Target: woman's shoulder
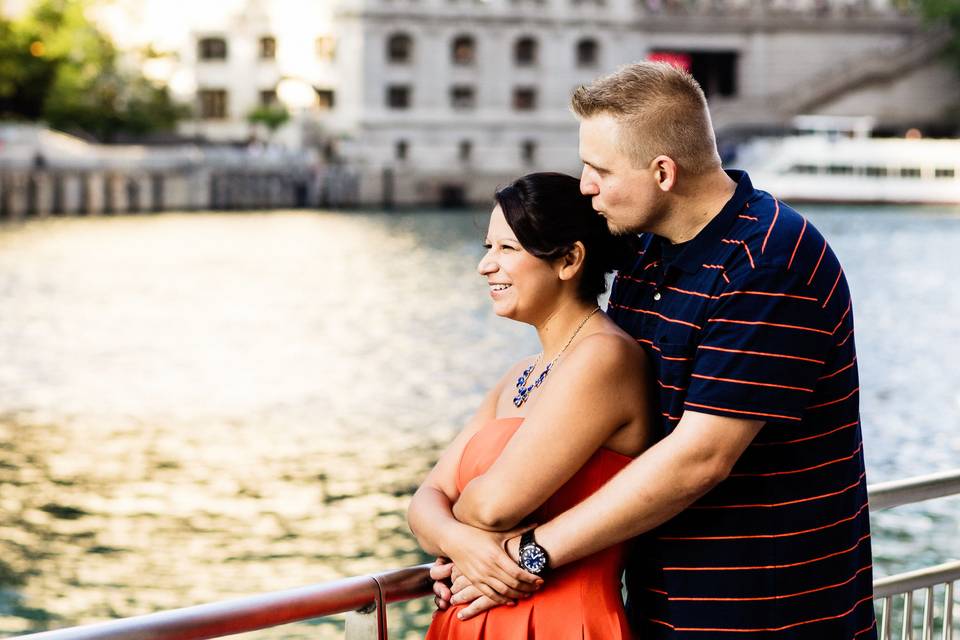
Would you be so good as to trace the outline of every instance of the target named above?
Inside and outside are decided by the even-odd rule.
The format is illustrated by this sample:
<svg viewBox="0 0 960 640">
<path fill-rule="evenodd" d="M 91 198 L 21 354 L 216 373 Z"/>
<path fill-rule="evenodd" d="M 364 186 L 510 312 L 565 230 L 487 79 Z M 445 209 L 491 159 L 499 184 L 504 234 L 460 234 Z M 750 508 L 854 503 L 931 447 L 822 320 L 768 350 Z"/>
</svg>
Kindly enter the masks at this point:
<svg viewBox="0 0 960 640">
<path fill-rule="evenodd" d="M 572 347 L 568 358 L 571 368 L 578 368 L 591 375 L 598 375 L 622 378 L 633 372 L 643 372 L 647 356 L 635 339 L 611 322 L 607 322 L 609 326 L 605 326 L 585 336 Z"/>
</svg>

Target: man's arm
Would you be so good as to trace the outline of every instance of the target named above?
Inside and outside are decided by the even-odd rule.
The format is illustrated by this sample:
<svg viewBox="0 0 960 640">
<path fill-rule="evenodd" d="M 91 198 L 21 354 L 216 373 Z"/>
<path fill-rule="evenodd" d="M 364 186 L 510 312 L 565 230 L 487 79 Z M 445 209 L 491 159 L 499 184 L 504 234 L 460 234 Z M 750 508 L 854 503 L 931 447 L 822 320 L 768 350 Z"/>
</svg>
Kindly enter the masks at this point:
<svg viewBox="0 0 960 640">
<path fill-rule="evenodd" d="M 757 420 L 746 420 L 685 411 L 679 424 L 671 434 L 650 448 L 586 500 L 536 529 L 536 540 L 549 551 L 552 567 L 564 565 L 650 530 L 675 516 L 704 495 L 728 476 L 733 466 L 765 423 Z M 513 538 L 508 546 L 514 556 L 519 539 Z"/>
<path fill-rule="evenodd" d="M 757 420 L 746 420 L 685 411 L 679 424 L 672 433 L 648 449 L 586 500 L 536 529 L 536 540 L 549 552 L 551 568 L 564 565 L 650 530 L 672 518 L 704 495 L 728 476 L 733 466 L 765 423 Z M 459 581 L 454 584 L 453 604 L 472 603 L 461 612 L 465 620 L 495 605 L 464 581 Z M 519 536 L 508 540 L 507 551 L 513 561 L 518 559 Z"/>
</svg>

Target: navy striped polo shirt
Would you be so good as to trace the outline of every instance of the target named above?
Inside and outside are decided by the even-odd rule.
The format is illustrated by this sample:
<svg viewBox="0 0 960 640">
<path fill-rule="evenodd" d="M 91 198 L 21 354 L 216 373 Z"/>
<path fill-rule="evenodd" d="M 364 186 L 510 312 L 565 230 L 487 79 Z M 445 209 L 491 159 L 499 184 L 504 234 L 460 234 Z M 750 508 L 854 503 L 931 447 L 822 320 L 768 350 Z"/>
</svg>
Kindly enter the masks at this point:
<svg viewBox="0 0 960 640">
<path fill-rule="evenodd" d="M 730 171 L 738 185 L 731 199 L 697 236 L 677 251 L 662 251 L 663 238 L 643 233 L 634 263 L 616 276 L 607 313 L 645 347 L 655 375 L 659 436 L 669 436 L 686 410 L 767 422 L 726 479 L 684 512 L 639 538 L 627 567 L 628 609 L 640 639 L 811 638 L 822 640 L 875 638 L 869 522 L 858 400 L 859 391 L 851 301 L 842 268 L 823 236 L 797 212 L 752 185 L 746 173 Z"/>
</svg>

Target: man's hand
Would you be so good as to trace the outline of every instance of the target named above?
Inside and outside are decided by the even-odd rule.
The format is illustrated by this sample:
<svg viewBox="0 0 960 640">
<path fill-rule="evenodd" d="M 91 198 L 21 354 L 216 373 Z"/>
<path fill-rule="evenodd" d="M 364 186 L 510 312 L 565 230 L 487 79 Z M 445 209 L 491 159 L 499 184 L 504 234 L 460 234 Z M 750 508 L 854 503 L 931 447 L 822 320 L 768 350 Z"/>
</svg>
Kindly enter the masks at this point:
<svg viewBox="0 0 960 640">
<path fill-rule="evenodd" d="M 543 582 L 541 578 L 520 568 L 515 560 L 505 552 L 503 544 L 507 539 L 518 536 L 532 525 L 506 532 L 491 532 L 460 524 L 455 534 L 445 539 L 442 546 L 446 554 L 479 591 L 498 604 L 506 604 L 536 590 Z"/>
<path fill-rule="evenodd" d="M 483 612 L 501 605 L 483 594 L 480 590 L 473 586 L 467 578 L 454 565 L 451 575 L 453 582 L 450 590 L 453 595 L 449 601 L 450 605 L 467 604 L 457 615 L 459 620 L 467 620 Z M 516 603 L 511 600 L 506 605 L 511 606 Z"/>
<path fill-rule="evenodd" d="M 446 558 L 438 557 L 433 565 L 430 569 L 430 576 L 434 581 L 433 588 L 435 604 L 439 610 L 444 611 L 450 606 L 452 594 L 449 584 L 451 581 L 451 575 L 455 565 Z"/>
</svg>

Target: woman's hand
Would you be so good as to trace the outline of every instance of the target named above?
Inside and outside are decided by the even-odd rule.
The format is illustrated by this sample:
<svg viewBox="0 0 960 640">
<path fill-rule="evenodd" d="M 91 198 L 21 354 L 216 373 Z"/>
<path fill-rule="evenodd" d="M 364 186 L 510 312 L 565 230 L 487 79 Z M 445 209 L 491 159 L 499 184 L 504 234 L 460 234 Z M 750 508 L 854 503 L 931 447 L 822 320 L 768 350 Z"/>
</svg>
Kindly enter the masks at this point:
<svg viewBox="0 0 960 640">
<path fill-rule="evenodd" d="M 497 604 L 507 604 L 531 594 L 543 583 L 541 578 L 520 568 L 504 549 L 504 542 L 526 531 L 532 526 L 505 532 L 489 532 L 466 525 L 460 525 L 452 536 L 445 541 L 444 550 L 456 567 L 473 585 L 482 594 Z"/>
</svg>

